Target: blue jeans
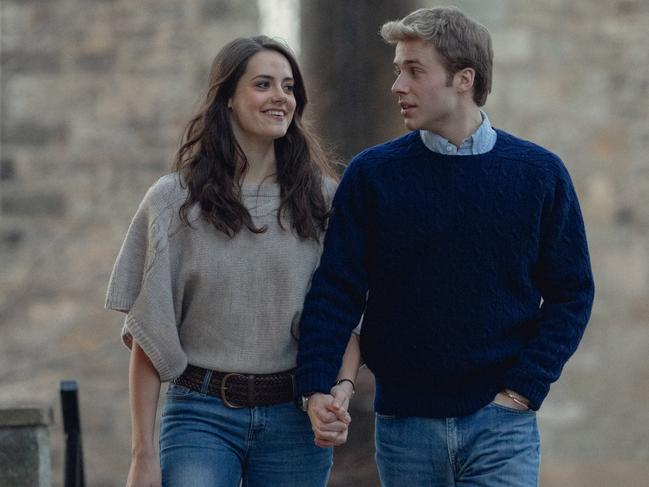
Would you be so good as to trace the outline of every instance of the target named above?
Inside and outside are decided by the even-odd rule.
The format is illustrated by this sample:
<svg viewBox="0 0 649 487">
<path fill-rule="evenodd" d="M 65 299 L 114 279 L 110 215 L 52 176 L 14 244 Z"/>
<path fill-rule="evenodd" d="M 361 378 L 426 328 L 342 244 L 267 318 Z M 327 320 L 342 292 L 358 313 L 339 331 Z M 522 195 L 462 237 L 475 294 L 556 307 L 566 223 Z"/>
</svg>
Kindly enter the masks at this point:
<svg viewBox="0 0 649 487">
<path fill-rule="evenodd" d="M 534 487 L 538 485 L 540 457 L 540 440 L 534 411 L 515 410 L 492 402 L 471 415 L 443 419 L 376 415 L 376 459 L 382 487 L 499 487 L 503 486 Z"/>
<path fill-rule="evenodd" d="M 291 403 L 251 408 L 231 409 L 226 407 L 221 400 L 171 383 L 166 394 L 161 420 L 160 451 L 163 487 L 191 487 L 260 487 L 264 486 L 299 487 L 325 486 L 327 481 L 332 463 L 332 449 L 319 448 L 314 443 L 314 437 L 308 417 Z"/>
</svg>

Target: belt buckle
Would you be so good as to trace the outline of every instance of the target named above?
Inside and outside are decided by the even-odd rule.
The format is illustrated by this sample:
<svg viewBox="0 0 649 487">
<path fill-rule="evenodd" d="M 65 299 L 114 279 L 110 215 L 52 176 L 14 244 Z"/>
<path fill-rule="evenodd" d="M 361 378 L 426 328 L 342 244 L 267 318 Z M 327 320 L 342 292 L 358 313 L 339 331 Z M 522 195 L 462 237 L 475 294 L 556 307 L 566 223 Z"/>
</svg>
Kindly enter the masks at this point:
<svg viewBox="0 0 649 487">
<path fill-rule="evenodd" d="M 222 378 L 220 386 L 220 394 L 222 401 L 226 407 L 233 409 L 238 409 L 243 408 L 246 406 L 234 404 L 228 401 L 226 395 L 227 385 L 227 381 L 230 377 L 235 376 L 239 376 L 245 378 L 247 377 L 243 374 L 237 373 L 228 373 Z"/>
</svg>

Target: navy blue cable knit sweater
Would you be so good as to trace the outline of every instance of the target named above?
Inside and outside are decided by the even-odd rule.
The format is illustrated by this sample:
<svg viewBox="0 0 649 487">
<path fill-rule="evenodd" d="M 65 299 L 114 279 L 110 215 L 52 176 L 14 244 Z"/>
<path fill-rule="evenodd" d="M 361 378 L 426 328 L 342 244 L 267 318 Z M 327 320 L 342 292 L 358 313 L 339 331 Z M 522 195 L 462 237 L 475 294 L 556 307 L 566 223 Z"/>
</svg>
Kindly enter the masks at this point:
<svg viewBox="0 0 649 487">
<path fill-rule="evenodd" d="M 583 220 L 570 178 L 560 159 L 543 148 L 498 130 L 496 145 L 489 153 L 470 156 L 448 156 L 427 150 L 416 131 L 361 153 L 349 164 L 335 197 L 321 261 L 306 299 L 301 319 L 296 394 L 328 392 L 336 376 L 350 333 L 364 312 L 361 340 L 363 358 L 376 377 L 375 411 L 390 415 L 436 417 L 468 415 L 486 404 L 503 388 L 509 388 L 529 398 L 534 409 L 538 409 L 569 357 L 574 353 L 590 315 L 594 290 Z"/>
</svg>

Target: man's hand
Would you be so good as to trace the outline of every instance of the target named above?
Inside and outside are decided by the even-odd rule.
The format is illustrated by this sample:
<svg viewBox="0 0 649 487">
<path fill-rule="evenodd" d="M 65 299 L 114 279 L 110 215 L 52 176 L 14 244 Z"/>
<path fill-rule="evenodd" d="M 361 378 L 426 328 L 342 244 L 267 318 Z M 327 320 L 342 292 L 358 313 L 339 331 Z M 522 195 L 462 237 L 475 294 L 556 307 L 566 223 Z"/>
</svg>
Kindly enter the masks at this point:
<svg viewBox="0 0 649 487">
<path fill-rule="evenodd" d="M 351 417 L 342 403 L 345 402 L 341 394 L 335 397 L 331 394 L 315 393 L 309 398 L 307 411 L 310 419 L 315 436 L 315 445 L 322 447 L 329 447 L 341 445 L 347 441 L 348 427 L 351 421 Z"/>
<path fill-rule="evenodd" d="M 524 396 L 513 391 L 509 389 L 504 389 L 503 391 L 498 393 L 494 399 L 495 404 L 496 403 L 512 409 L 525 410 L 530 409 L 530 401 Z"/>
</svg>

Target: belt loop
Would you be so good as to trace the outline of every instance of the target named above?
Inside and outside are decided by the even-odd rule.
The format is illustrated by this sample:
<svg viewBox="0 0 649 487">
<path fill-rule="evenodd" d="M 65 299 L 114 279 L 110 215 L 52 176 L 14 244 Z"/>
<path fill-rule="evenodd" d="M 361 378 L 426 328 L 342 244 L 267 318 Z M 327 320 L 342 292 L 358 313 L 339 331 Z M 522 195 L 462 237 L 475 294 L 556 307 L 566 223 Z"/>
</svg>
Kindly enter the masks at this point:
<svg viewBox="0 0 649 487">
<path fill-rule="evenodd" d="M 203 379 L 202 387 L 201 388 L 201 392 L 203 395 L 207 395 L 213 372 L 214 371 L 210 369 L 206 369 Z"/>
</svg>

